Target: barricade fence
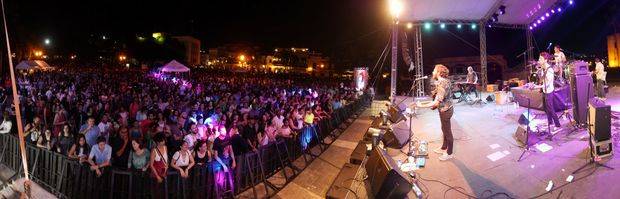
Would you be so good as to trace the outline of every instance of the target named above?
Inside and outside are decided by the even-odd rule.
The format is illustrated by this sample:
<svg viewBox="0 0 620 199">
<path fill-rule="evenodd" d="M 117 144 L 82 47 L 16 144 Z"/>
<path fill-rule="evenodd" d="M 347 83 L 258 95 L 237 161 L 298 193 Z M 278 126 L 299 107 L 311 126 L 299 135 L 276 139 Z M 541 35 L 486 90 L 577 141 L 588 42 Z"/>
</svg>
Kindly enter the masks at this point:
<svg viewBox="0 0 620 199">
<path fill-rule="evenodd" d="M 97 176 L 86 163 L 80 163 L 61 154 L 48 150 L 39 148 L 31 144 L 27 144 L 26 151 L 31 179 L 55 195 L 61 198 L 123 199 L 128 198 L 232 198 L 252 188 L 253 198 L 257 198 L 257 185 L 263 183 L 266 192 L 270 197 L 291 181 L 302 170 L 293 165 L 293 161 L 303 156 L 305 161 L 305 168 L 309 163 L 305 156 L 313 148 L 319 148 L 321 153 L 325 150 L 321 145 L 327 144 L 322 141 L 328 137 L 336 138 L 335 132 L 338 128 L 342 131 L 350 124 L 346 124 L 347 120 L 356 114 L 360 114 L 364 107 L 370 105 L 370 96 L 362 95 L 356 100 L 334 111 L 328 120 L 322 120 L 311 126 L 304 127 L 303 131 L 313 130 L 315 133 L 306 149 L 300 145 L 300 140 L 301 133 L 291 138 L 279 138 L 277 141 L 261 147 L 256 151 L 235 156 L 236 167 L 226 172 L 214 169 L 215 159 L 213 164 L 197 165 L 192 168 L 188 178 L 182 178 L 171 166 L 163 183 L 158 183 L 149 175 L 149 171 L 132 171 L 109 167 L 103 169 L 101 176 Z M 0 163 L 17 173 L 8 180 L 14 180 L 22 175 L 22 165 L 18 139 L 15 135 L 0 134 Z M 269 181 L 276 175 L 281 175 L 279 184 Z"/>
</svg>

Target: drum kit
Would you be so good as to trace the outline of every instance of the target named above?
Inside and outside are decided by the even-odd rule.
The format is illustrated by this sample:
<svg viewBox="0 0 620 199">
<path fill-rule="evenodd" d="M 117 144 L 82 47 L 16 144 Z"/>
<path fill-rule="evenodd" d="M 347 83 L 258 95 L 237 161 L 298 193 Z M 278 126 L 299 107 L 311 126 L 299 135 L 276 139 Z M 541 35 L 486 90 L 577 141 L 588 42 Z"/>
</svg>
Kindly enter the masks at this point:
<svg viewBox="0 0 620 199">
<path fill-rule="evenodd" d="M 529 70 L 530 74 L 528 78 L 528 82 L 529 82 L 540 85 L 543 83 L 544 77 L 544 72 L 545 72 L 541 65 L 538 61 L 529 61 L 529 64 L 525 66 L 530 69 Z M 555 77 L 555 82 L 556 86 L 561 86 L 565 84 L 565 79 L 563 79 L 567 76 L 564 74 L 568 74 L 568 68 L 570 67 L 565 67 L 570 64 L 564 64 L 564 68 L 560 65 L 550 62 L 549 64 L 551 69 L 554 71 Z"/>
</svg>

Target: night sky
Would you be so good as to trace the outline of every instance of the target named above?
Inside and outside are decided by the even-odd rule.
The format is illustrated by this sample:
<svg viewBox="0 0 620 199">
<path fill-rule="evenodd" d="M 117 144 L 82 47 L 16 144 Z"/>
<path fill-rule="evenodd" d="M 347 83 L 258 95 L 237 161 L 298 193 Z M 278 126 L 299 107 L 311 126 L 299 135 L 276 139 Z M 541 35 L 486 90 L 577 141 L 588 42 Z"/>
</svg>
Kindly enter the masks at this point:
<svg viewBox="0 0 620 199">
<path fill-rule="evenodd" d="M 137 1 L 12 1 L 6 1 L 11 37 L 18 37 L 41 42 L 47 37 L 51 38 L 55 49 L 64 52 L 78 51 L 87 42 L 80 42 L 92 36 L 104 35 L 116 40 L 135 38 L 136 33 L 148 33 L 160 31 L 178 35 L 191 35 L 202 40 L 203 48 L 215 47 L 228 43 L 245 43 L 269 49 L 276 47 L 308 47 L 320 51 L 336 60 L 346 60 L 351 64 L 369 66 L 374 64 L 389 37 L 389 18 L 384 0 L 318 0 L 308 1 L 274 0 L 270 1 L 250 0 L 224 1 L 169 1 L 165 2 Z M 605 55 L 605 37 L 613 31 L 612 20 L 620 24 L 619 0 L 576 0 L 573 8 L 567 10 L 559 17 L 554 17 L 546 22 L 544 28 L 535 31 L 536 41 L 538 49 L 544 50 L 549 42 L 560 43 L 564 48 L 579 53 Z M 445 32 L 437 29 L 424 33 L 425 64 L 434 58 L 448 56 L 474 56 L 479 54 L 476 49 L 460 41 L 459 37 L 477 46 L 478 36 L 476 31 L 458 30 L 450 26 Z M 490 29 L 488 33 L 489 54 L 502 54 L 512 61 L 525 47 L 525 40 L 523 31 Z"/>
</svg>

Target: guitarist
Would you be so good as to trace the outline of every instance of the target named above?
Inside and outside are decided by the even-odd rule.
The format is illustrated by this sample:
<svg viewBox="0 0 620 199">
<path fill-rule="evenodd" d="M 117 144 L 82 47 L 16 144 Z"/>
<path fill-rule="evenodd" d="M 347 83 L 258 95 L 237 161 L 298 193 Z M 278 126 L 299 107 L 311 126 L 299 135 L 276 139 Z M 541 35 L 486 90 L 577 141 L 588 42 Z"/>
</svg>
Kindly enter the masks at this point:
<svg viewBox="0 0 620 199">
<path fill-rule="evenodd" d="M 425 108 L 438 109 L 439 114 L 441 123 L 441 127 L 443 135 L 443 143 L 442 147 L 434 150 L 437 154 L 442 154 L 438 160 L 445 161 L 453 158 L 453 144 L 454 140 L 451 128 L 451 124 L 450 120 L 452 116 L 454 111 L 453 106 L 451 99 L 452 93 L 452 85 L 450 79 L 448 78 L 449 72 L 448 68 L 443 65 L 439 64 L 435 66 L 432 75 L 432 79 L 434 79 L 436 84 L 435 89 L 432 93 L 433 93 L 433 101 L 429 103 L 425 104 L 417 103 L 415 106 Z"/>
</svg>

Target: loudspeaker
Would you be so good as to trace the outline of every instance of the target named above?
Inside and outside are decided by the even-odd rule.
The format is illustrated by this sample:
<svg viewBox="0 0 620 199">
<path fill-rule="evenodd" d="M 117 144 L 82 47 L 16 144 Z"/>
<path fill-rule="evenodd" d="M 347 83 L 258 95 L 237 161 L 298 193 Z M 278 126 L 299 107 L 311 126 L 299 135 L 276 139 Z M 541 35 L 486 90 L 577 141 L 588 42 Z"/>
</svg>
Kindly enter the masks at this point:
<svg viewBox="0 0 620 199">
<path fill-rule="evenodd" d="M 611 137 L 611 106 L 607 105 L 603 102 L 596 99 L 591 99 L 589 105 L 589 116 L 590 121 L 589 132 L 592 133 L 592 137 L 595 142 L 608 141 Z"/>
<path fill-rule="evenodd" d="M 569 68 L 570 74 L 575 75 L 588 75 L 590 71 L 589 70 L 588 63 L 587 63 L 583 61 L 577 61 L 570 65 L 569 64 Z"/>
<path fill-rule="evenodd" d="M 589 100 L 594 97 L 594 92 L 592 78 L 591 76 L 586 74 L 587 75 L 571 75 L 571 96 L 573 107 L 573 118 L 577 124 L 586 124 L 587 120 L 587 109 Z"/>
<path fill-rule="evenodd" d="M 404 111 L 398 109 L 398 108 L 394 106 L 390 106 L 388 110 L 388 117 L 391 123 L 392 122 L 394 124 L 398 123 L 406 119 L 402 112 Z"/>
<path fill-rule="evenodd" d="M 399 149 L 403 148 L 409 140 L 409 133 L 405 131 L 395 129 L 393 130 L 387 131 L 383 136 L 382 140 L 386 147 L 392 148 Z"/>
<path fill-rule="evenodd" d="M 371 187 L 372 193 L 376 198 L 396 198 L 401 199 L 407 197 L 407 193 L 411 191 L 412 185 L 405 175 L 390 156 L 389 157 L 383 149 L 375 148 L 371 153 L 369 160 L 366 164 L 366 168 Z"/>
<path fill-rule="evenodd" d="M 494 100 L 494 95 L 489 95 L 488 97 L 487 95 L 486 101 L 489 102 L 493 102 Z"/>
</svg>

